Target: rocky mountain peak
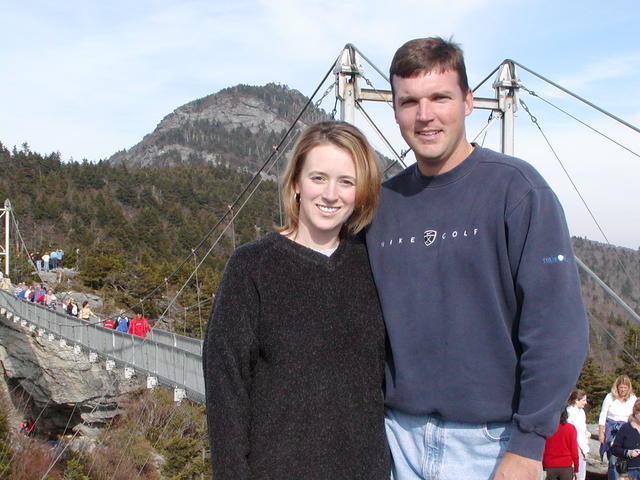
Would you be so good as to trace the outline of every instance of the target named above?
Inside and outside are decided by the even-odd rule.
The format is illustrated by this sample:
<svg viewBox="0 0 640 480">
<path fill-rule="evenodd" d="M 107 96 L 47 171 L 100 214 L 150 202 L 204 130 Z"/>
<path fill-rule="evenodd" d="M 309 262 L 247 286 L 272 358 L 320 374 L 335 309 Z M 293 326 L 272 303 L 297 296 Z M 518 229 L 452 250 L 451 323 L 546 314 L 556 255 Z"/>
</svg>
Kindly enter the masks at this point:
<svg viewBox="0 0 640 480">
<path fill-rule="evenodd" d="M 115 153 L 108 161 L 115 165 L 125 165 L 129 167 L 158 167 L 175 165 L 184 163 L 226 165 L 249 171 L 255 170 L 295 119 L 308 100 L 299 92 L 282 85 L 271 83 L 264 86 L 237 85 L 183 105 L 164 117 L 153 132 L 147 135 L 131 149 Z M 302 121 L 302 126 L 329 118 L 328 114 L 310 105 Z"/>
</svg>

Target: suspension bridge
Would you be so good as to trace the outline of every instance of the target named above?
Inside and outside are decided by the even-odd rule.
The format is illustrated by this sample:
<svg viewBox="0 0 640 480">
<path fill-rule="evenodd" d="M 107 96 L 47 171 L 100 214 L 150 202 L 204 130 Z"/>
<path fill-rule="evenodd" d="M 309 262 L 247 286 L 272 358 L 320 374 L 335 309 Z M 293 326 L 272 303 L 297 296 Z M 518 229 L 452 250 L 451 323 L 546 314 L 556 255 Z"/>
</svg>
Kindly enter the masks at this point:
<svg viewBox="0 0 640 480">
<path fill-rule="evenodd" d="M 123 369 L 126 376 L 145 377 L 148 388 L 159 385 L 173 390 L 176 403 L 186 398 L 197 403 L 204 403 L 204 382 L 202 372 L 202 340 L 155 328 L 144 338 L 105 328 L 101 322 L 87 322 L 58 311 L 16 298 L 12 292 L 0 291 L 0 321 L 13 324 L 27 335 L 36 336 L 87 357 L 90 362 L 103 364 L 105 369 Z M 164 318 L 172 305 L 190 280 L 194 277 L 211 251 L 258 188 L 262 180 L 284 156 L 297 134 L 296 126 L 308 107 L 314 102 L 317 107 L 332 90 L 335 94 L 334 115 L 340 102 L 340 119 L 353 123 L 358 111 L 395 157 L 387 172 L 396 164 L 403 166 L 406 151 L 398 153 L 374 122 L 363 106 L 366 101 L 391 103 L 391 91 L 376 88 L 364 74 L 363 60 L 388 83 L 388 78 L 354 46 L 349 44 L 340 53 L 302 110 L 243 191 L 229 204 L 229 208 L 196 247 L 192 250 L 163 283 L 153 288 L 139 303 L 144 301 L 160 289 L 183 268 L 189 268 L 196 252 L 201 252 L 200 262 L 194 260 L 193 270 L 159 319 Z M 537 94 L 523 84 L 516 74 L 518 67 L 635 132 L 640 133 L 639 129 L 520 64 L 511 60 L 506 60 L 492 71 L 474 91 L 492 77 L 495 96 L 491 98 L 474 97 L 474 109 L 490 111 L 489 120 L 477 135 L 476 140 L 483 137 L 494 123 L 500 123 L 500 148 L 504 153 L 514 154 L 514 118 L 516 110 L 521 107 L 527 112 L 548 143 L 548 139 L 520 95 L 523 90 L 539 98 Z M 0 213 L 4 228 L 4 244 L 0 248 L 0 259 L 6 276 L 10 277 L 10 251 L 11 205 L 8 200 Z M 634 321 L 640 322 L 640 316 L 578 258 L 578 265 L 603 288 L 614 301 L 620 304 Z M 592 132 L 601 135 L 636 157 L 640 157 L 638 153 L 591 126 L 587 125 Z M 580 198 L 606 240 L 606 235 L 578 190 Z M 334 79 L 323 95 L 317 95 L 333 73 Z M 625 266 L 619 261 L 621 269 L 626 272 Z M 585 123 L 563 111 L 580 123 Z"/>
</svg>

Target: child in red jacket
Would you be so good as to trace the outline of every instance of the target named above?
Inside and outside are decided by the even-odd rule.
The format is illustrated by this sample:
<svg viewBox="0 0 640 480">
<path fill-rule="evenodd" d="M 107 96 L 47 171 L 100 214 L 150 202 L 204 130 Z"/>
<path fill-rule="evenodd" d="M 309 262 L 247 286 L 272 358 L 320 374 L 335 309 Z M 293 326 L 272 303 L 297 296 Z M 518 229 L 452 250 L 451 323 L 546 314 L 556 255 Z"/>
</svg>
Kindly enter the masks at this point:
<svg viewBox="0 0 640 480">
<path fill-rule="evenodd" d="M 546 475 L 546 480 L 572 480 L 574 476 L 578 471 L 579 460 L 578 455 L 577 435 L 575 427 L 571 424 L 567 422 L 568 414 L 565 407 L 561 412 L 559 425 L 556 432 L 546 440 L 543 456 L 543 465 Z"/>
</svg>

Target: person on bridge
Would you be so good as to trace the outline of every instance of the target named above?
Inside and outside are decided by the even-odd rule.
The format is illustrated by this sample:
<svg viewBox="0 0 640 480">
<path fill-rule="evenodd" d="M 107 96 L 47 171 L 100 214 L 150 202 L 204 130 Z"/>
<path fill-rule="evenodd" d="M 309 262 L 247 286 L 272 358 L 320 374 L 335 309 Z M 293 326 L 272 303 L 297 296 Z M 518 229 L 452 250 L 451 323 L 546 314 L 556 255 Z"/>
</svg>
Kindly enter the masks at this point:
<svg viewBox="0 0 640 480">
<path fill-rule="evenodd" d="M 116 330 L 120 332 L 124 332 L 124 333 L 128 332 L 129 320 L 126 315 L 122 312 L 121 312 L 116 321 Z"/>
<path fill-rule="evenodd" d="M 77 303 L 76 303 L 74 298 L 70 297 L 68 299 L 68 303 L 65 309 L 67 313 L 68 314 L 73 316 L 78 317 L 78 308 Z"/>
<path fill-rule="evenodd" d="M 85 300 L 82 305 L 78 313 L 78 318 L 82 320 L 89 321 L 91 317 L 97 317 L 97 315 L 93 312 L 89 306 L 89 301 Z"/>
<path fill-rule="evenodd" d="M 129 321 L 128 327 L 128 333 L 141 337 L 146 337 L 147 333 L 151 331 L 148 321 L 142 314 L 138 314 Z"/>
<path fill-rule="evenodd" d="M 108 329 L 115 329 L 116 323 L 112 318 L 107 317 L 103 322 L 103 326 Z"/>
<path fill-rule="evenodd" d="M 457 44 L 438 37 L 414 39 L 400 47 L 393 58 L 390 70 L 394 113 L 401 135 L 415 154 L 416 162 L 382 185 L 379 207 L 366 235 L 369 256 L 384 315 L 389 343 L 385 384 L 386 428 L 393 459 L 394 480 L 454 479 L 539 480 L 545 439 L 556 431 L 559 413 L 575 384 L 586 355 L 588 331 L 578 275 L 566 222 L 559 200 L 539 173 L 528 163 L 467 141 L 464 119 L 473 111 L 473 94 L 469 88 L 462 50 Z"/>
<path fill-rule="evenodd" d="M 384 367 L 385 337 L 382 317 L 363 241 L 356 236 L 372 219 L 379 192 L 379 171 L 372 148 L 359 130 L 345 122 L 323 122 L 307 128 L 297 142 L 283 176 L 281 194 L 286 216 L 285 226 L 235 250 L 225 268 L 208 322 L 203 349 L 207 416 L 214 478 L 220 480 L 313 479 L 349 480 L 388 480 L 390 464 L 385 438 L 382 387 Z"/>
</svg>

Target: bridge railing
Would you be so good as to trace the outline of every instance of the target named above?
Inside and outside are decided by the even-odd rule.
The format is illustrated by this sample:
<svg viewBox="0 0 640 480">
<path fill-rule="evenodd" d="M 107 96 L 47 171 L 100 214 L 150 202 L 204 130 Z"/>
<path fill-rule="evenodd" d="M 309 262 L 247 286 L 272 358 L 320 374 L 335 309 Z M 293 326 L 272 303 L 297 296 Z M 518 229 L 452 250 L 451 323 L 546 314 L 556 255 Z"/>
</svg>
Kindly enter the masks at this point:
<svg viewBox="0 0 640 480">
<path fill-rule="evenodd" d="M 128 366 L 143 374 L 156 377 L 161 384 L 173 388 L 184 388 L 188 398 L 199 403 L 204 403 L 204 383 L 201 357 L 202 341 L 156 329 L 145 338 L 106 328 L 99 324 L 88 322 L 58 311 L 51 310 L 41 305 L 19 299 L 7 292 L 0 290 L 0 308 L 6 309 L 5 316 L 9 313 L 13 320 L 17 317 L 43 330 L 45 334 L 51 334 L 66 341 L 73 346 L 77 345 L 89 352 L 95 352 L 102 358 L 112 360 L 123 366 Z"/>
</svg>

